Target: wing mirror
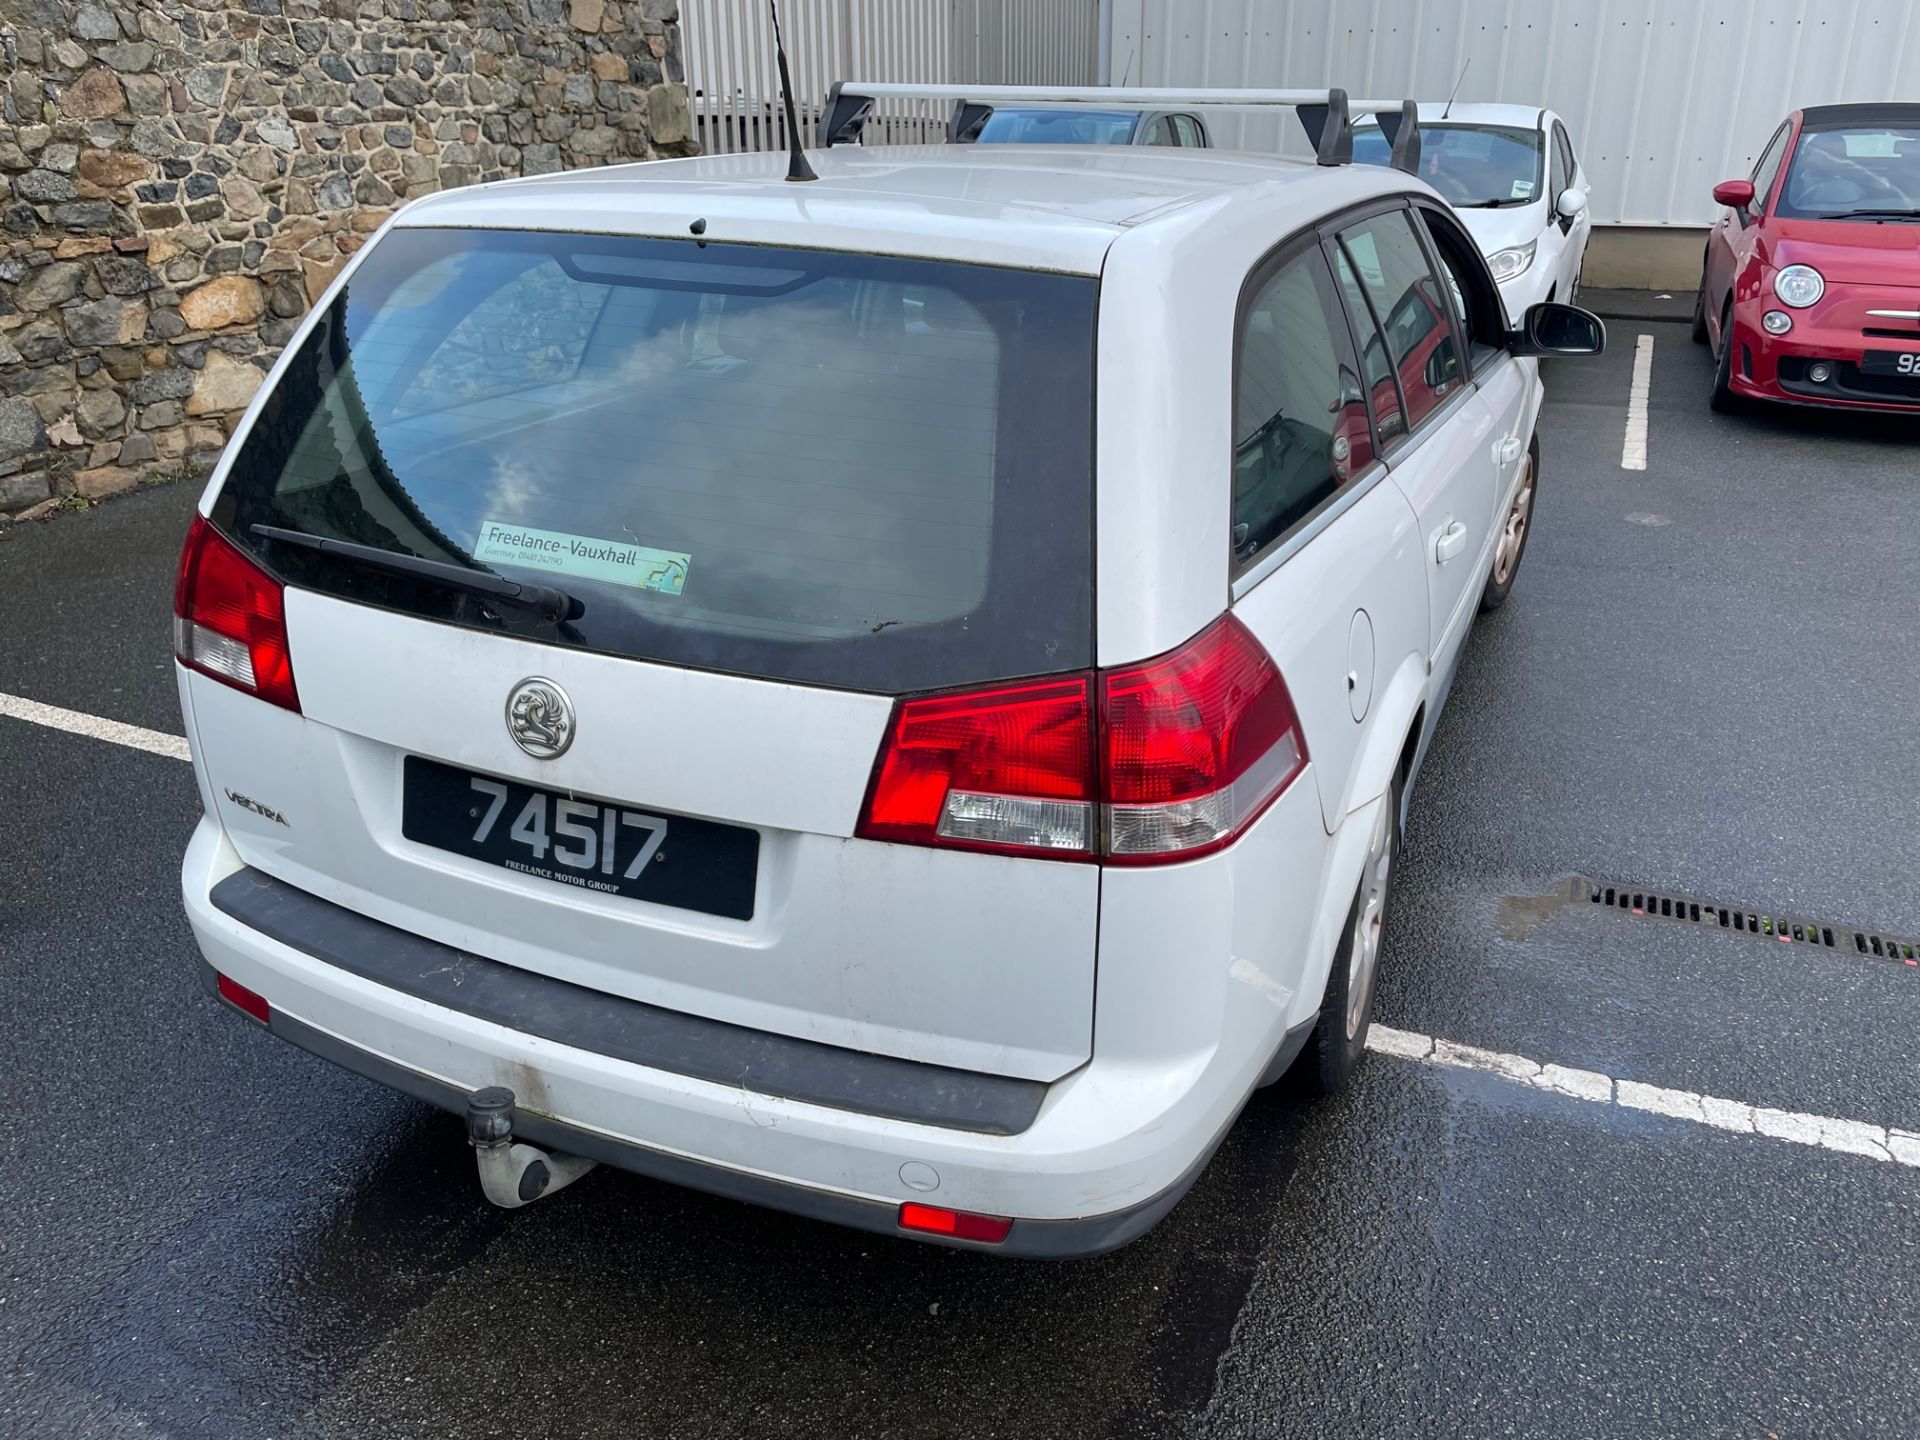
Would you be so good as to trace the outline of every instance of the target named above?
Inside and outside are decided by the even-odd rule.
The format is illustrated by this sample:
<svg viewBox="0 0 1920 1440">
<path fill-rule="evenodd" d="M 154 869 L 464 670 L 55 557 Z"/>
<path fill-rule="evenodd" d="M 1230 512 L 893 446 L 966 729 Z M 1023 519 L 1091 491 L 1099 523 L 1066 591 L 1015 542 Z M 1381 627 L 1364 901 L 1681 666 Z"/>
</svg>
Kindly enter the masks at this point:
<svg viewBox="0 0 1920 1440">
<path fill-rule="evenodd" d="M 1578 307 L 1554 302 L 1543 302 L 1531 306 L 1526 313 L 1524 330 L 1509 336 L 1509 348 L 1516 356 L 1591 356 L 1603 353 L 1605 346 L 1605 326 L 1598 317 Z"/>
<path fill-rule="evenodd" d="M 1577 219 L 1588 207 L 1588 197 L 1576 187 L 1570 186 L 1562 191 L 1556 199 L 1555 212 L 1562 220 L 1571 221 Z"/>
<path fill-rule="evenodd" d="M 1722 182 L 1714 187 L 1713 196 L 1716 203 L 1734 209 L 1744 211 L 1751 207 L 1756 197 L 1755 187 L 1750 180 L 1731 180 Z"/>
</svg>

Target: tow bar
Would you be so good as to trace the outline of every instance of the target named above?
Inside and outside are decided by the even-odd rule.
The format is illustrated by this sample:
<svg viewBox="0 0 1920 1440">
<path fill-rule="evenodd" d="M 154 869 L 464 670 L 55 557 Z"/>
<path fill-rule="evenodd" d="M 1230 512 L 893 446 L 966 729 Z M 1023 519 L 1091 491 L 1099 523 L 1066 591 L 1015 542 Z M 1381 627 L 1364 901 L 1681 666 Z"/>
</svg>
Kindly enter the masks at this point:
<svg viewBox="0 0 1920 1440">
<path fill-rule="evenodd" d="M 466 1114 L 467 1137 L 475 1150 L 482 1190 L 492 1203 L 503 1208 L 518 1208 L 564 1188 L 597 1166 L 595 1160 L 547 1151 L 512 1140 L 515 1093 L 506 1087 L 492 1086 L 475 1091 L 468 1099 Z"/>
</svg>

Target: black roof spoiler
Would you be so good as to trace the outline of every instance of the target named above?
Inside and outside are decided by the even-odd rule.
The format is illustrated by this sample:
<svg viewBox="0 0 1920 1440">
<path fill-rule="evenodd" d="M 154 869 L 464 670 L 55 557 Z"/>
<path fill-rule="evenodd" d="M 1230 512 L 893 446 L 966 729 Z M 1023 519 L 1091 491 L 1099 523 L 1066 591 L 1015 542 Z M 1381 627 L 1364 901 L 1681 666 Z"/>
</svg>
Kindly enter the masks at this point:
<svg viewBox="0 0 1920 1440">
<path fill-rule="evenodd" d="M 1374 114 L 1393 148 L 1392 164 L 1407 173 L 1417 172 L 1419 159 L 1419 129 L 1415 101 L 1355 101 L 1343 90 L 1221 89 L 1165 87 L 1077 87 L 883 83 L 836 80 L 828 92 L 819 127 L 819 143 L 823 146 L 857 142 L 878 101 L 896 99 L 950 101 L 954 105 L 946 127 L 949 142 L 970 138 L 998 106 L 1026 105 L 1151 108 L 1161 110 L 1221 109 L 1262 110 L 1279 106 L 1294 109 L 1322 166 L 1352 163 L 1354 114 Z"/>
</svg>

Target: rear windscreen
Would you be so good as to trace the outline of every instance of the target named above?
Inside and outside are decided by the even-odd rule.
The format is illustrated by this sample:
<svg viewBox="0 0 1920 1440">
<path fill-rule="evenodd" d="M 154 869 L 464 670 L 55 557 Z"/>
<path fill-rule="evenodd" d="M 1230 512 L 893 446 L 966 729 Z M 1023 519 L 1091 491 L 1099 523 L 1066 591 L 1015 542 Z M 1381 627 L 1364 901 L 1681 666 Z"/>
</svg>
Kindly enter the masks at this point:
<svg viewBox="0 0 1920 1440">
<path fill-rule="evenodd" d="M 893 692 L 1086 667 L 1092 663 L 1092 454 L 1095 281 L 1084 277 L 833 252 L 528 232 L 398 229 L 379 242 L 298 348 L 240 450 L 212 513 L 216 524 L 292 584 L 411 614 L 625 656 L 771 678 Z M 576 613 L 564 619 L 254 532 L 262 524 L 565 591 Z"/>
</svg>

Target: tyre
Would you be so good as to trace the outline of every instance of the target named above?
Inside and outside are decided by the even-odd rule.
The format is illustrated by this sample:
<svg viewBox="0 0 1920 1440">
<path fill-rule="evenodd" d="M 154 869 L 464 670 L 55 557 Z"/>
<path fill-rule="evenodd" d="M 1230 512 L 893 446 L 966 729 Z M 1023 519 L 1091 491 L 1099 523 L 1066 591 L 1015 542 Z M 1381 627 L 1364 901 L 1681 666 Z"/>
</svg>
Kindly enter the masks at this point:
<svg viewBox="0 0 1920 1440">
<path fill-rule="evenodd" d="M 1706 318 L 1706 281 L 1704 273 L 1696 297 L 1696 303 L 1693 311 L 1691 337 L 1695 344 L 1708 345 L 1711 338 L 1708 330 Z"/>
<path fill-rule="evenodd" d="M 1713 384 L 1710 396 L 1710 408 L 1717 413 L 1726 414 L 1736 413 L 1742 408 L 1740 399 L 1731 388 L 1734 341 L 1731 297 L 1723 314 Z"/>
<path fill-rule="evenodd" d="M 1293 1071 L 1312 1094 L 1332 1095 L 1346 1089 L 1365 1049 L 1376 991 L 1385 912 L 1399 846 L 1399 818 L 1403 781 L 1397 777 L 1375 822 L 1359 885 L 1345 924 L 1343 938 L 1330 969 L 1319 1017 Z"/>
<path fill-rule="evenodd" d="M 1497 537 L 1494 559 L 1479 605 L 1480 614 L 1490 613 L 1504 605 L 1512 589 L 1529 538 L 1539 469 L 1539 452 L 1537 436 L 1524 460 L 1525 470 Z"/>
</svg>

